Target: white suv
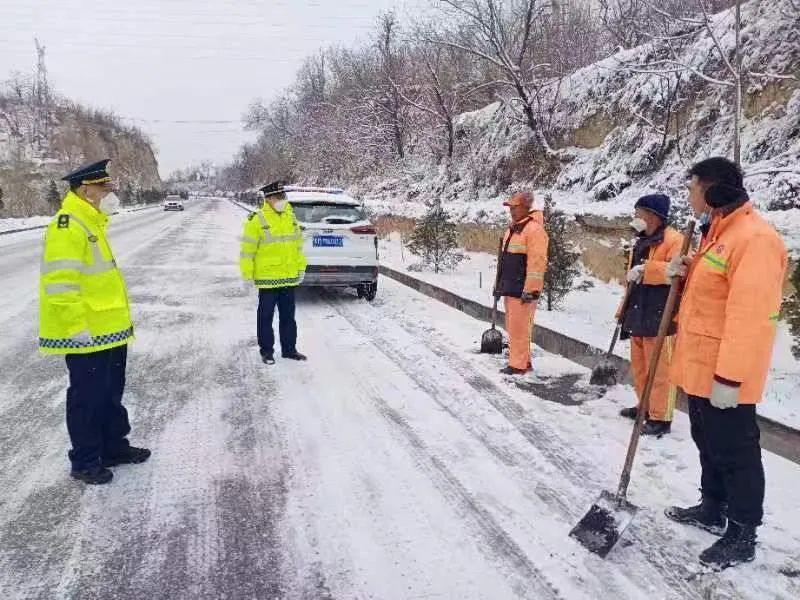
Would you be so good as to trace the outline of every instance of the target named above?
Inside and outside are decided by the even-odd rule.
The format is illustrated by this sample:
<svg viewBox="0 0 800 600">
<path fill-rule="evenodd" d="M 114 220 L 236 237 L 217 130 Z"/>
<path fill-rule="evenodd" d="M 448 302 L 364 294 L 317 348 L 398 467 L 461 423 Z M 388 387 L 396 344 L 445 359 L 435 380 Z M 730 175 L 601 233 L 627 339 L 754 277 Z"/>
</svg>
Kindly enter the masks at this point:
<svg viewBox="0 0 800 600">
<path fill-rule="evenodd" d="M 173 211 L 171 210 L 183 211 L 184 209 L 182 200 L 179 195 L 167 195 L 164 201 L 163 210 L 166 211 Z"/>
<path fill-rule="evenodd" d="M 296 186 L 286 186 L 287 198 L 303 231 L 304 241 L 304 250 L 308 263 L 303 286 L 334 287 L 354 287 L 360 297 L 372 301 L 376 298 L 378 274 L 378 252 L 377 231 L 367 218 L 361 203 L 336 188 L 323 188 Z"/>
</svg>

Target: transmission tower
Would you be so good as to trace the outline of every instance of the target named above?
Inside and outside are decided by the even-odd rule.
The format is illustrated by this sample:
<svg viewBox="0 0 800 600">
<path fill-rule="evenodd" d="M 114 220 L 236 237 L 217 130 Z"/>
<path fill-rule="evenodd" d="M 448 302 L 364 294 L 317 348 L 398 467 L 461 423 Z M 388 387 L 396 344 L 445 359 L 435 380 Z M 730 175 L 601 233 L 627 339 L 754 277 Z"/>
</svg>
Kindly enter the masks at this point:
<svg viewBox="0 0 800 600">
<path fill-rule="evenodd" d="M 37 52 L 37 66 L 35 90 L 35 126 L 38 149 L 41 155 L 43 150 L 48 151 L 49 147 L 50 100 L 51 102 L 45 57 L 45 47 L 39 42 L 38 38 L 34 38 Z"/>
</svg>

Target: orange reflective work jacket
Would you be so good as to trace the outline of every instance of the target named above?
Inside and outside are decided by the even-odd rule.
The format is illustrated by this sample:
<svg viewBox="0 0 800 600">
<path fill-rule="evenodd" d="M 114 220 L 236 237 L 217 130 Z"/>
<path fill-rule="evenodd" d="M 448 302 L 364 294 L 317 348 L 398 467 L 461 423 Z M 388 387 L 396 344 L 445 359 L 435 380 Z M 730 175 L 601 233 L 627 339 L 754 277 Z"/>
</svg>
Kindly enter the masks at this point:
<svg viewBox="0 0 800 600">
<path fill-rule="evenodd" d="M 506 233 L 503 240 L 504 250 L 500 260 L 500 277 L 497 290 L 500 295 L 519 298 L 523 292 L 532 293 L 540 293 L 543 288 L 547 262 L 549 238 L 544 228 L 542 211 L 532 211 L 527 217 L 512 225 Z"/>
<path fill-rule="evenodd" d="M 671 381 L 690 395 L 710 398 L 713 380 L 740 385 L 740 404 L 754 404 L 760 402 L 766 384 L 782 298 L 782 290 L 787 263 L 787 251 L 778 233 L 754 209 L 749 201 L 729 211 L 720 211 L 714 217 L 711 225 L 690 265 L 679 313 L 677 341 L 671 369 Z"/>
<path fill-rule="evenodd" d="M 639 237 L 629 256 L 628 269 L 641 265 L 645 266 L 641 283 L 632 284 L 630 294 L 622 320 L 621 339 L 632 337 L 656 337 L 671 285 L 666 274 L 666 268 L 671 259 L 680 253 L 683 241 L 683 235 L 671 227 L 662 227 L 652 235 Z M 671 335 L 675 333 L 674 328 L 667 332 Z"/>
</svg>

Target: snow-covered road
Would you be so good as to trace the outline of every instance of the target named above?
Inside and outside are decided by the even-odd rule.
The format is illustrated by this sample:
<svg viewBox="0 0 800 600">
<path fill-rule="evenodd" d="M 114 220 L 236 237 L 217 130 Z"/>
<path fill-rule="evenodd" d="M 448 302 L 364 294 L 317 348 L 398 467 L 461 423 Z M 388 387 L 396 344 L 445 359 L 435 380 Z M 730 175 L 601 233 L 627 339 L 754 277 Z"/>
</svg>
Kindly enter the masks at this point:
<svg viewBox="0 0 800 600">
<path fill-rule="evenodd" d="M 153 459 L 142 465 L 117 468 L 111 486 L 85 487 L 68 479 L 63 418 L 66 375 L 62 360 L 37 355 L 37 285 L 41 232 L 17 234 L 0 241 L 0 329 L 0 597 L 4 599 L 408 599 L 791 598 L 800 596 L 799 467 L 767 455 L 767 518 L 757 563 L 721 574 L 698 574 L 694 558 L 713 538 L 672 524 L 661 515 L 665 504 L 696 499 L 697 465 L 685 418 L 680 416 L 670 439 L 643 441 L 630 496 L 642 509 L 633 527 L 606 561 L 588 554 L 566 535 L 601 489 L 614 487 L 630 427 L 615 417 L 622 391 L 599 398 L 584 386 L 586 371 L 562 358 L 536 353 L 537 377 L 517 387 L 497 375 L 498 360 L 475 352 L 483 324 L 383 278 L 377 301 L 371 305 L 346 292 L 301 293 L 298 305 L 300 349 L 311 357 L 307 364 L 261 365 L 254 339 L 256 295 L 239 284 L 237 240 L 244 212 L 226 201 L 189 202 L 184 213 L 143 212 L 114 224 L 110 237 L 130 288 L 138 339 L 131 348 L 126 399 L 133 426 L 132 441 L 153 448 Z"/>
</svg>

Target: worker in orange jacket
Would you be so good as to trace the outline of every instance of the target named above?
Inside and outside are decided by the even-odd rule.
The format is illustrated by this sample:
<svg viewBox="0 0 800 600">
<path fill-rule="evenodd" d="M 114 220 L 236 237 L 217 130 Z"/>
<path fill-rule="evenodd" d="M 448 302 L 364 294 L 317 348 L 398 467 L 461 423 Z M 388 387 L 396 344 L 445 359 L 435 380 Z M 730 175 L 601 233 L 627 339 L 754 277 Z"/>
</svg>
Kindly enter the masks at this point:
<svg viewBox="0 0 800 600">
<path fill-rule="evenodd" d="M 762 522 L 765 481 L 759 442 L 760 433 L 756 420 L 756 404 L 761 401 L 771 360 L 787 262 L 787 251 L 778 233 L 756 212 L 743 186 L 743 175 L 738 165 L 724 158 L 710 158 L 691 167 L 688 199 L 701 224 L 702 237 L 699 250 L 691 259 L 671 261 L 667 274 L 686 278 L 678 320 L 677 344 L 671 370 L 671 381 L 687 393 L 692 436 L 700 453 L 702 503 L 689 508 L 671 507 L 666 510 L 667 517 L 724 536 L 700 555 L 700 563 L 718 570 L 755 559 L 756 529 Z"/>
<path fill-rule="evenodd" d="M 500 372 L 511 375 L 521 375 L 531 370 L 531 342 L 536 304 L 544 285 L 549 238 L 544 228 L 542 212 L 533 209 L 533 195 L 528 192 L 517 192 L 503 205 L 509 208 L 512 222 L 504 237 L 503 250 L 500 260 L 500 276 L 498 286 L 494 292 L 497 297 L 504 297 L 506 320 L 506 328 L 509 338 L 509 364 Z"/>
<path fill-rule="evenodd" d="M 629 295 L 622 314 L 620 339 L 631 339 L 631 372 L 637 396 L 641 401 L 651 361 L 655 358 L 654 346 L 670 287 L 666 272 L 669 262 L 680 253 L 683 237 L 678 231 L 666 225 L 670 208 L 670 198 L 663 194 L 651 194 L 641 197 L 635 204 L 635 217 L 630 225 L 637 231 L 638 238 L 630 253 L 627 277 Z M 660 356 L 650 397 L 647 419 L 642 434 L 659 437 L 670 432 L 676 396 L 676 388 L 669 383 L 669 368 L 672 356 L 676 327 L 672 325 Z M 638 412 L 638 406 L 623 409 L 620 414 L 625 417 L 636 419 Z"/>
</svg>

